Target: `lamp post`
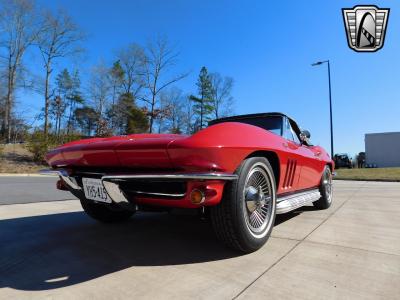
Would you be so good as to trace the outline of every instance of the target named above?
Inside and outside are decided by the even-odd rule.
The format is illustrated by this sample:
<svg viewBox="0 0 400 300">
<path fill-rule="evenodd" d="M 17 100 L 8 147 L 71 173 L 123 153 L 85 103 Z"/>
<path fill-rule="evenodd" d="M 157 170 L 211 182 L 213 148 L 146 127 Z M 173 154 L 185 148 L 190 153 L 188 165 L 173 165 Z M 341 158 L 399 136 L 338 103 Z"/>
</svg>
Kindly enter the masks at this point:
<svg viewBox="0 0 400 300">
<path fill-rule="evenodd" d="M 329 96 L 330 114 L 330 128 L 331 146 L 331 156 L 332 160 L 334 156 L 333 135 L 333 130 L 332 111 L 332 107 L 331 88 L 331 84 L 330 65 L 330 61 L 328 60 L 324 60 L 326 61 L 319 61 L 312 64 L 312 66 L 317 66 L 322 64 L 327 63 L 328 67 L 328 74 L 329 92 Z"/>
</svg>

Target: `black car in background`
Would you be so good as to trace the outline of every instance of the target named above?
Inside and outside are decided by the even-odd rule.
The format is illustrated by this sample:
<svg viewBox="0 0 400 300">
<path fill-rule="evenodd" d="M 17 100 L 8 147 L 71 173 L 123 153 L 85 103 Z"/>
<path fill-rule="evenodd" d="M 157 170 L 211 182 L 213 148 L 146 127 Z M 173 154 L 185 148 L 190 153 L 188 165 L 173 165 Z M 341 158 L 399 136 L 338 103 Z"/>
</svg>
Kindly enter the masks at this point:
<svg viewBox="0 0 400 300">
<path fill-rule="evenodd" d="M 352 168 L 352 161 L 350 157 L 346 154 L 335 154 L 334 156 L 335 168 L 339 169 L 340 168 Z"/>
<path fill-rule="evenodd" d="M 360 168 L 365 168 L 366 166 L 366 157 L 365 152 L 359 152 L 359 153 L 356 158 L 357 160 L 357 167 Z"/>
</svg>

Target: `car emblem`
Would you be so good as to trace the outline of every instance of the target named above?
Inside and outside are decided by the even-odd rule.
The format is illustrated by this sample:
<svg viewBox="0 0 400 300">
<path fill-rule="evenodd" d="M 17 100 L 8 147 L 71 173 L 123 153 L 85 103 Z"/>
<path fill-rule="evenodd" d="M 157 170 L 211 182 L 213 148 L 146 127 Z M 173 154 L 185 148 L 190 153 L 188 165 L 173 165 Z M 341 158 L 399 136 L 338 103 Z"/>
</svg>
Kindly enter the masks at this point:
<svg viewBox="0 0 400 300">
<path fill-rule="evenodd" d="M 347 39 L 349 47 L 355 51 L 360 52 L 375 52 L 383 47 L 384 43 L 386 29 L 390 8 L 381 9 L 376 6 L 354 6 L 351 10 L 351 8 L 342 9 L 346 32 L 347 34 Z"/>
</svg>

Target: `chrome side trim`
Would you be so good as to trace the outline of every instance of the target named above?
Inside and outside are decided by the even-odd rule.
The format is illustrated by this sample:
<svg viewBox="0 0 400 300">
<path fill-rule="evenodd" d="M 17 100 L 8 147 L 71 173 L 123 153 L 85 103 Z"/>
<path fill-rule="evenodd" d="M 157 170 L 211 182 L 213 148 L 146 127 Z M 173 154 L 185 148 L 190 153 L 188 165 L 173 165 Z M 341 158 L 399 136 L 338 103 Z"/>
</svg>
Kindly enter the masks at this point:
<svg viewBox="0 0 400 300">
<path fill-rule="evenodd" d="M 60 169 L 61 170 L 43 169 L 45 170 L 40 170 L 39 173 L 43 175 L 51 175 L 58 176 L 71 188 L 77 190 L 82 190 L 82 189 L 77 183 L 75 179 L 76 178 L 70 177 L 66 170 Z"/>
<path fill-rule="evenodd" d="M 281 197 L 277 199 L 277 207 L 276 212 L 277 214 L 281 214 L 286 213 L 313 202 L 319 200 L 321 196 L 319 189 L 315 189 L 309 191 L 297 193 L 286 196 Z"/>
<path fill-rule="evenodd" d="M 117 180 L 122 179 L 120 180 L 139 179 L 186 179 L 209 180 L 235 180 L 239 177 L 235 174 L 219 173 L 205 173 L 203 174 L 140 174 L 128 175 L 124 174 L 118 175 L 107 175 L 102 177 L 102 181 L 109 180 Z"/>
</svg>

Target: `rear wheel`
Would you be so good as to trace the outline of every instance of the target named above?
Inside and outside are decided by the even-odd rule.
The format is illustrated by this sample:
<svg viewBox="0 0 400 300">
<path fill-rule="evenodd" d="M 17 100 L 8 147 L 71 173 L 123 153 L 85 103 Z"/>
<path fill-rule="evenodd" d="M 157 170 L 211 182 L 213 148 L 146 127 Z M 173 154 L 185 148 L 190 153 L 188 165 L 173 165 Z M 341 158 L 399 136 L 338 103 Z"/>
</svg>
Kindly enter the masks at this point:
<svg viewBox="0 0 400 300">
<path fill-rule="evenodd" d="M 330 167 L 326 165 L 322 176 L 320 185 L 319 189 L 321 194 L 321 198 L 317 201 L 313 202 L 314 207 L 318 208 L 319 209 L 326 209 L 330 207 L 332 202 L 332 173 Z"/>
<path fill-rule="evenodd" d="M 236 172 L 239 176 L 238 180 L 226 184 L 223 198 L 220 204 L 210 209 L 210 213 L 212 224 L 218 238 L 230 247 L 243 252 L 252 252 L 262 247 L 268 239 L 271 233 L 275 219 L 276 205 L 276 189 L 275 180 L 272 169 L 267 159 L 262 157 L 254 157 L 244 160 Z"/>
<path fill-rule="evenodd" d="M 103 204 L 99 204 L 85 198 L 80 198 L 81 205 L 84 210 L 89 216 L 98 221 L 106 223 L 111 223 L 124 221 L 128 219 L 133 215 L 135 211 L 123 209 L 114 204 L 107 205 Z"/>
</svg>

